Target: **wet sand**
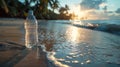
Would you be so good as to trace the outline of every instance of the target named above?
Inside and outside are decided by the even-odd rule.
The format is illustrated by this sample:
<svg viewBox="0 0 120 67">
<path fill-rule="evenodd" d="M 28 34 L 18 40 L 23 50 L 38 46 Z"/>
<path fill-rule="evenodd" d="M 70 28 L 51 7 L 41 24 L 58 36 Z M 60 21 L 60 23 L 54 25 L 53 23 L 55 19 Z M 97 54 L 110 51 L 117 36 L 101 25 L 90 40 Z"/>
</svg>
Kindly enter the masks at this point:
<svg viewBox="0 0 120 67">
<path fill-rule="evenodd" d="M 24 67 L 30 66 L 33 67 L 33 66 L 38 67 L 53 67 L 52 65 L 59 65 L 56 67 L 60 67 L 59 64 L 63 66 L 68 65 L 68 67 L 70 66 L 77 67 L 81 66 L 82 67 L 87 67 L 91 66 L 96 67 L 111 67 L 116 66 L 114 67 L 119 67 L 120 61 L 120 55 L 119 51 L 120 49 L 120 45 L 119 47 L 120 41 L 119 36 L 106 33 L 97 31 L 90 30 L 78 27 L 67 25 L 62 24 L 54 23 L 54 21 L 42 21 L 39 25 L 38 34 L 39 32 L 39 45 L 43 44 L 44 46 L 45 44 L 46 50 L 47 51 L 45 54 L 40 47 L 38 52 L 36 49 L 30 50 L 25 48 L 24 43 L 25 45 L 24 37 L 25 35 L 23 23 L 24 20 L 19 20 L 21 19 L 16 20 L 12 19 L 14 20 L 0 20 L 0 60 L 0 66 L 7 66 Z M 40 53 L 40 60 L 36 59 L 37 53 L 37 52 Z M 46 53 L 48 57 L 49 59 L 46 58 Z M 52 63 L 53 64 L 51 65 L 48 63 Z M 48 55 L 49 54 L 50 52 L 50 55 Z"/>
<path fill-rule="evenodd" d="M 22 34 L 20 30 L 22 25 L 21 23 L 19 24 L 12 20 L 0 20 L 0 57 L 1 61 L 0 59 L 0 64 L 4 63 L 10 60 L 10 58 L 12 58 L 22 50 L 16 49 L 17 48 L 22 48 L 24 43 L 24 41 L 22 41 L 23 33 Z M 14 24 L 16 25 L 11 25 Z"/>
<path fill-rule="evenodd" d="M 45 63 L 45 58 L 46 60 L 45 56 L 46 58 L 45 54 L 43 54 L 39 57 L 41 58 L 39 59 L 36 58 L 37 52 L 36 50 L 30 50 L 26 48 L 25 47 L 25 38 L 24 23 L 24 19 L 9 19 L 5 18 L 7 19 L 0 19 L 0 67 L 14 67 L 12 66 L 17 67 L 47 67 Z"/>
</svg>

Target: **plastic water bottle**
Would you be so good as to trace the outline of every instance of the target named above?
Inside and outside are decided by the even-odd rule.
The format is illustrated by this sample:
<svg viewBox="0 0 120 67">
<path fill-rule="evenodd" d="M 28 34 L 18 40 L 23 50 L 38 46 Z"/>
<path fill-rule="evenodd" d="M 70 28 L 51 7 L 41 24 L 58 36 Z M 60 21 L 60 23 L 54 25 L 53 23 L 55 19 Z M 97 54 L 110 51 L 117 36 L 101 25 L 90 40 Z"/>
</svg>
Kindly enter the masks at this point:
<svg viewBox="0 0 120 67">
<path fill-rule="evenodd" d="M 28 15 L 27 19 L 26 17 L 25 26 L 25 45 L 27 48 L 31 48 L 35 46 L 37 46 L 38 40 L 38 23 L 34 15 L 32 10 L 29 10 Z"/>
</svg>

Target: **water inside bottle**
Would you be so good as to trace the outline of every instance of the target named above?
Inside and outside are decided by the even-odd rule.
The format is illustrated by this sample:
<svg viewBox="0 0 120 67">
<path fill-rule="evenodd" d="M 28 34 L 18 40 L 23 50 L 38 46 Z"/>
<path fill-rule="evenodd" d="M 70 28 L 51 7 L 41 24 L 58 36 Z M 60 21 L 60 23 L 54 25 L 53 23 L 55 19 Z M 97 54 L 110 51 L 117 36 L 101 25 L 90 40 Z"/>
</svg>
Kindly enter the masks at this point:
<svg viewBox="0 0 120 67">
<path fill-rule="evenodd" d="M 32 12 L 33 11 L 29 11 L 30 16 L 29 14 L 25 22 L 25 46 L 28 48 L 32 48 L 32 47 L 37 45 L 38 41 L 38 34 L 37 27 L 38 29 L 37 21 Z"/>
</svg>

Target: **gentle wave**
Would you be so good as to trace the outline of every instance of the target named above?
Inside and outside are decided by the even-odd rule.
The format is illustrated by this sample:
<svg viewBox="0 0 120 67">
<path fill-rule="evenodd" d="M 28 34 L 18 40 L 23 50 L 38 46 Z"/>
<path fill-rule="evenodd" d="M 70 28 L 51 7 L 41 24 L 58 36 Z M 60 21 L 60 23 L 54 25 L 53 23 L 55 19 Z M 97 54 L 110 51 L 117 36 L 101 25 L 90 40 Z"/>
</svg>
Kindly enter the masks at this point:
<svg viewBox="0 0 120 67">
<path fill-rule="evenodd" d="M 94 30 L 102 31 L 114 34 L 119 35 L 120 35 L 120 26 L 119 22 L 117 23 L 111 24 L 113 23 L 97 23 L 97 21 L 92 22 L 94 23 L 90 22 L 88 22 L 76 21 L 78 22 L 74 21 L 70 23 L 73 25 L 73 26 L 86 28 Z M 100 22 L 100 21 L 99 20 L 99 22 Z M 95 22 L 96 22 L 96 23 L 95 24 Z"/>
<path fill-rule="evenodd" d="M 90 29 L 95 30 L 102 31 L 114 34 L 119 35 L 120 35 L 120 20 L 51 20 L 47 22 L 54 23 L 58 23 L 70 25 L 74 26 L 79 27 Z"/>
</svg>

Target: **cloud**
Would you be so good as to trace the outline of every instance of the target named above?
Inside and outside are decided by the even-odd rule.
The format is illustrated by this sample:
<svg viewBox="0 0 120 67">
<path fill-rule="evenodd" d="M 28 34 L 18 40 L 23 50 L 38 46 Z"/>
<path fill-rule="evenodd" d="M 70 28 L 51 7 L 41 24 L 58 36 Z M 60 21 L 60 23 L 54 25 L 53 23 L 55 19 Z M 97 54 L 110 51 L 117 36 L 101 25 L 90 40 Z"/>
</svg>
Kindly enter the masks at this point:
<svg viewBox="0 0 120 67">
<path fill-rule="evenodd" d="M 106 11 L 107 10 L 107 6 L 103 6 L 105 7 L 102 9 Z"/>
<path fill-rule="evenodd" d="M 119 8 L 114 12 L 119 13 L 120 13 L 120 8 Z"/>
<path fill-rule="evenodd" d="M 100 4 L 99 7 L 103 8 L 104 7 L 108 5 L 104 2 Z"/>
<path fill-rule="evenodd" d="M 86 15 L 84 16 L 87 17 L 88 20 L 99 20 L 108 19 L 108 17 L 107 13 L 101 12 L 98 10 L 93 9 L 84 11 L 82 12 L 85 12 Z"/>
<path fill-rule="evenodd" d="M 119 8 L 115 11 L 111 10 L 113 11 L 109 10 L 108 6 L 109 7 L 110 6 L 107 2 L 109 1 L 106 0 L 82 0 L 80 4 L 80 9 L 84 12 L 85 12 L 88 19 L 120 19 L 120 8 Z"/>
<path fill-rule="evenodd" d="M 107 13 L 114 13 L 114 11 L 107 11 Z"/>
<path fill-rule="evenodd" d="M 100 5 L 106 2 L 106 0 L 82 0 L 81 4 L 80 2 L 81 8 L 81 10 L 87 10 L 96 9 L 96 10 L 100 9 Z M 106 7 L 105 8 L 106 10 Z"/>
<path fill-rule="evenodd" d="M 109 18 L 110 19 L 120 19 L 120 15 L 112 14 L 114 15 L 110 15 Z"/>
<path fill-rule="evenodd" d="M 98 13 L 97 10 L 87 10 L 86 13 L 90 15 L 94 15 Z"/>
</svg>

